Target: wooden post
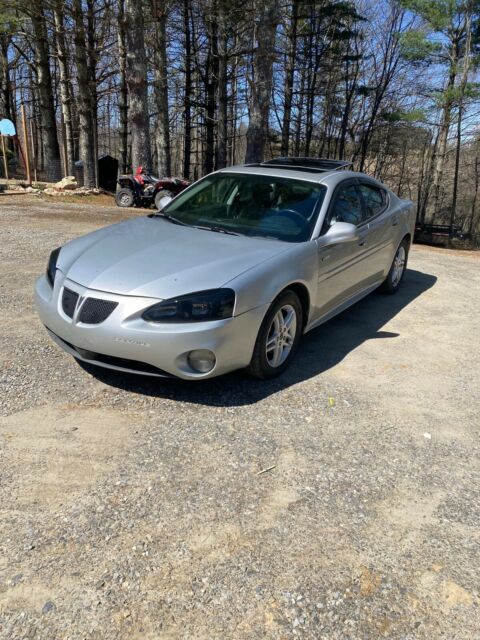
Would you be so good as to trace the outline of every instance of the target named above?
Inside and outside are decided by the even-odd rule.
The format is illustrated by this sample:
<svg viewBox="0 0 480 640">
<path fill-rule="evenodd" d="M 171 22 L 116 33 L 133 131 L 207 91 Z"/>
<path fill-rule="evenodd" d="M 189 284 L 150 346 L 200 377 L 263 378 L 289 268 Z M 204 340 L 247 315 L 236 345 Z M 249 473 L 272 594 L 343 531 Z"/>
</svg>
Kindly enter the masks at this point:
<svg viewBox="0 0 480 640">
<path fill-rule="evenodd" d="M 7 181 L 9 180 L 8 169 L 8 162 L 7 158 L 6 151 L 5 139 L 3 135 L 1 135 L 2 145 L 3 160 L 5 177 Z"/>
<path fill-rule="evenodd" d="M 30 157 L 29 145 L 28 132 L 25 112 L 24 105 L 25 104 L 21 103 L 21 112 L 23 132 L 24 137 L 25 157 L 25 163 L 27 175 L 27 180 L 29 185 L 31 185 Z"/>
<path fill-rule="evenodd" d="M 35 184 L 38 180 L 37 179 L 37 167 L 35 149 L 34 137 L 32 120 L 31 118 L 29 122 L 30 132 L 31 145 L 32 155 L 32 162 L 33 168 L 34 178 Z"/>
<path fill-rule="evenodd" d="M 67 177 L 69 174 L 69 165 L 67 147 L 66 133 L 66 129 L 63 112 L 63 108 L 60 111 L 61 122 L 62 140 L 63 155 L 64 165 L 64 177 Z"/>
</svg>

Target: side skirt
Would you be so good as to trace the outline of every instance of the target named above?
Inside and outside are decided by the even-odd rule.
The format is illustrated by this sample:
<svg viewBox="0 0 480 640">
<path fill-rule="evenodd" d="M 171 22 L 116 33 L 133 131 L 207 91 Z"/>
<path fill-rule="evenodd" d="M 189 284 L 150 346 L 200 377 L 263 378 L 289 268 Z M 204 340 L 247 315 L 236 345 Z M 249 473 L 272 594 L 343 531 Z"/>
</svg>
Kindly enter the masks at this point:
<svg viewBox="0 0 480 640">
<path fill-rule="evenodd" d="M 380 286 L 383 283 L 383 279 L 376 282 L 372 285 L 356 294 L 339 305 L 325 314 L 321 316 L 311 323 L 306 326 L 303 333 L 306 333 L 331 319 L 359 301 L 368 295 Z"/>
</svg>

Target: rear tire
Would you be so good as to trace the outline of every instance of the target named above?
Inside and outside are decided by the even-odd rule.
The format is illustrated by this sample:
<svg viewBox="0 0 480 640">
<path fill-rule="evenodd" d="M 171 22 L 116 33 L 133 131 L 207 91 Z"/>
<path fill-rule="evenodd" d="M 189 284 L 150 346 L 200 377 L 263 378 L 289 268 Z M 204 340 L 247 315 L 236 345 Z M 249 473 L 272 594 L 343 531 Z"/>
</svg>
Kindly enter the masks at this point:
<svg viewBox="0 0 480 640">
<path fill-rule="evenodd" d="M 398 247 L 393 261 L 387 277 L 382 286 L 383 291 L 388 294 L 393 294 L 397 292 L 404 277 L 407 266 L 409 246 L 408 240 L 404 239 Z"/>
<path fill-rule="evenodd" d="M 293 291 L 287 290 L 278 296 L 272 304 L 263 321 L 257 337 L 251 362 L 247 370 L 250 375 L 260 379 L 272 378 L 283 373 L 296 353 L 302 333 L 303 323 L 303 309 L 298 297 Z"/>
<path fill-rule="evenodd" d="M 115 195 L 115 199 L 117 206 L 124 208 L 128 207 L 132 207 L 134 204 L 134 195 L 132 190 L 127 188 L 123 188 L 117 191 Z"/>
</svg>

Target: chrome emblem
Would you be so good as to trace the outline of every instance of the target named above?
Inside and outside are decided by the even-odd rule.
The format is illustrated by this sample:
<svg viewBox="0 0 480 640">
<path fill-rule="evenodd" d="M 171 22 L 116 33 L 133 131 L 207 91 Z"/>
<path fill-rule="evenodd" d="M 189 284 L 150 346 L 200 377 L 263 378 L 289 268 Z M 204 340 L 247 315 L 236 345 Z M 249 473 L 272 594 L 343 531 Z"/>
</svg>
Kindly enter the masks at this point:
<svg viewBox="0 0 480 640">
<path fill-rule="evenodd" d="M 126 344 L 130 344 L 132 345 L 146 347 L 150 347 L 150 343 L 145 342 L 141 341 L 137 341 L 132 339 L 126 339 L 119 337 L 114 337 L 114 341 Z"/>
</svg>

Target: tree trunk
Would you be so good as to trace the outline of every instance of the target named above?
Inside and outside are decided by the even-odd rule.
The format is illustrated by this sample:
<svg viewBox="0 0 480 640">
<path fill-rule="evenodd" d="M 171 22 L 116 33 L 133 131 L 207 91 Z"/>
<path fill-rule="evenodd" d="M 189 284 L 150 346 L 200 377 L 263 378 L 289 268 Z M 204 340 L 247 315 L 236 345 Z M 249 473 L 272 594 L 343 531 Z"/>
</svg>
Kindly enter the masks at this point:
<svg viewBox="0 0 480 640">
<path fill-rule="evenodd" d="M 455 221 L 456 214 L 458 193 L 459 173 L 461 149 L 462 137 L 463 104 L 460 101 L 459 107 L 457 127 L 457 135 L 455 157 L 455 162 L 454 177 L 453 190 L 451 211 L 450 220 L 450 227 L 453 228 Z"/>
<path fill-rule="evenodd" d="M 155 130 L 155 138 L 157 165 L 157 172 L 159 176 L 171 176 L 170 134 L 168 102 L 167 50 L 166 35 L 166 12 L 165 3 L 161 0 L 152 0 L 152 6 L 155 23 L 154 62 L 154 90 L 157 115 Z"/>
<path fill-rule="evenodd" d="M 74 164 L 75 160 L 74 151 L 74 140 L 71 108 L 72 96 L 72 88 L 69 75 L 67 50 L 65 40 L 65 29 L 63 11 L 63 2 L 56 0 L 54 7 L 55 33 L 58 62 L 59 67 L 61 107 L 63 116 L 64 130 L 66 139 L 65 143 L 66 151 L 66 170 L 69 175 L 74 175 Z"/>
<path fill-rule="evenodd" d="M 207 24 L 209 43 L 209 52 L 207 60 L 207 72 L 205 78 L 206 110 L 205 117 L 205 144 L 204 167 L 204 173 L 207 174 L 212 172 L 214 168 L 215 150 L 215 131 L 216 125 L 215 118 L 219 63 L 218 56 L 218 11 L 217 0 L 213 0 Z"/>
<path fill-rule="evenodd" d="M 226 167 L 227 163 L 228 116 L 228 60 L 227 53 L 228 39 L 226 21 L 226 11 L 225 0 L 219 0 L 218 31 L 218 87 L 217 85 L 218 99 L 217 134 L 217 145 L 216 166 L 217 170 Z"/>
<path fill-rule="evenodd" d="M 302 131 L 303 115 L 303 106 L 304 108 L 303 96 L 305 87 L 307 70 L 304 65 L 300 73 L 300 78 L 299 97 L 297 105 L 297 113 L 295 127 L 295 135 L 294 156 L 300 156 L 301 140 Z"/>
<path fill-rule="evenodd" d="M 475 222 L 477 205 L 478 195 L 480 187 L 480 158 L 476 155 L 474 165 L 475 176 L 474 191 L 470 212 L 470 218 L 468 231 L 471 237 L 474 235 L 475 229 Z"/>
<path fill-rule="evenodd" d="M 96 173 L 95 166 L 96 160 L 94 148 L 94 124 L 92 113 L 91 94 L 89 84 L 89 76 L 82 6 L 82 0 L 73 0 L 72 7 L 73 15 L 75 26 L 75 54 L 77 70 L 78 93 L 77 98 L 77 103 L 79 123 L 79 154 L 83 164 L 83 176 L 84 186 L 89 187 L 94 187 Z"/>
<path fill-rule="evenodd" d="M 119 120 L 120 127 L 119 136 L 119 157 L 120 155 L 119 169 L 120 173 L 126 173 L 128 169 L 127 161 L 128 149 L 128 96 L 126 80 L 126 29 L 124 4 L 125 0 L 118 0 L 118 40 L 119 62 L 119 89 L 118 98 Z"/>
<path fill-rule="evenodd" d="M 15 120 L 11 110 L 12 93 L 10 73 L 8 58 L 9 37 L 3 35 L 0 39 L 0 115 L 13 121 Z"/>
<path fill-rule="evenodd" d="M 470 16 L 466 17 L 465 30 L 467 35 L 463 53 L 463 70 L 460 85 L 460 95 L 458 101 L 458 111 L 457 134 L 455 161 L 454 180 L 450 226 L 453 227 L 456 215 L 458 190 L 459 174 L 461 150 L 462 138 L 462 126 L 464 107 L 464 99 L 467 85 L 470 66 L 471 44 L 471 23 Z"/>
<path fill-rule="evenodd" d="M 98 107 L 97 82 L 97 43 L 96 39 L 95 8 L 94 0 L 87 0 L 87 37 L 86 41 L 87 47 L 87 60 L 89 83 L 89 89 L 91 97 L 93 130 L 93 138 L 94 154 L 95 186 L 98 187 Z"/>
<path fill-rule="evenodd" d="M 35 64 L 38 94 L 40 103 L 40 113 L 41 117 L 47 181 L 54 182 L 60 179 L 62 173 L 60 151 L 57 133 L 57 124 L 56 120 L 49 60 L 49 51 L 47 31 L 42 0 L 37 0 L 35 7 L 31 15 L 34 39 L 35 53 Z"/>
<path fill-rule="evenodd" d="M 345 160 L 346 153 L 347 135 L 353 104 L 355 94 L 357 90 L 359 72 L 360 68 L 359 62 L 360 58 L 358 45 L 359 37 L 358 32 L 353 32 L 354 52 L 350 53 L 350 40 L 348 41 L 345 54 L 344 81 L 344 92 L 345 100 L 340 129 L 340 135 L 338 157 Z"/>
<path fill-rule="evenodd" d="M 184 44 L 185 46 L 185 79 L 184 102 L 184 147 L 183 170 L 183 176 L 188 180 L 190 176 L 191 146 L 192 120 L 191 115 L 192 72 L 191 61 L 192 56 L 191 47 L 190 12 L 190 0 L 184 0 L 183 5 Z"/>
<path fill-rule="evenodd" d="M 125 7 L 125 13 L 127 28 L 126 34 L 127 54 L 126 78 L 129 101 L 129 120 L 131 124 L 132 164 L 134 170 L 139 166 L 143 166 L 147 171 L 151 171 L 151 160 L 148 103 L 147 69 L 144 37 L 144 13 L 142 3 L 137 0 L 126 0 Z"/>
<path fill-rule="evenodd" d="M 298 16 L 299 0 L 292 0 L 291 11 L 291 20 L 288 41 L 289 39 L 288 50 L 286 57 L 286 64 L 284 86 L 284 103 L 282 127 L 281 156 L 288 156 L 289 152 L 291 117 L 296 56 L 297 52 L 298 20 Z"/>
<path fill-rule="evenodd" d="M 249 80 L 250 92 L 250 104 L 249 123 L 247 131 L 247 144 L 245 160 L 248 163 L 263 161 L 265 147 L 268 137 L 269 115 L 272 91 L 273 73 L 273 64 L 275 56 L 275 39 L 278 20 L 278 0 L 266 0 L 262 3 L 257 3 L 258 20 L 255 26 L 255 32 L 254 36 L 255 46 L 253 53 L 252 68 L 252 76 Z"/>
<path fill-rule="evenodd" d="M 453 100 L 451 96 L 454 89 L 456 76 L 456 63 L 450 74 L 446 92 L 446 99 L 441 118 L 438 135 L 435 155 L 433 161 L 433 210 L 432 208 L 433 217 L 438 212 L 441 196 L 441 186 L 443 178 L 443 171 L 447 152 L 448 138 L 450 130 L 453 105 Z"/>
</svg>

